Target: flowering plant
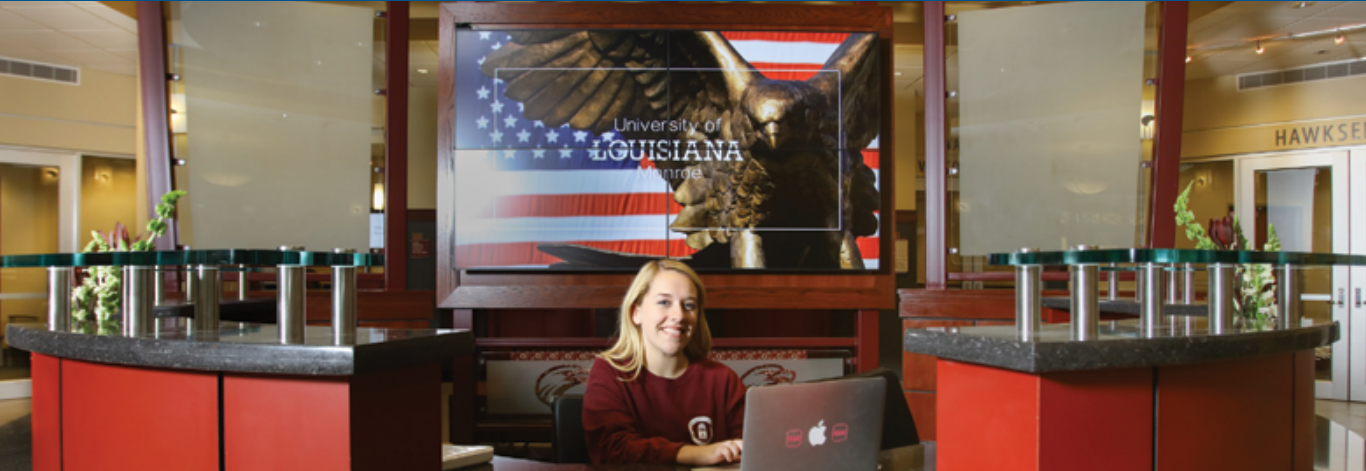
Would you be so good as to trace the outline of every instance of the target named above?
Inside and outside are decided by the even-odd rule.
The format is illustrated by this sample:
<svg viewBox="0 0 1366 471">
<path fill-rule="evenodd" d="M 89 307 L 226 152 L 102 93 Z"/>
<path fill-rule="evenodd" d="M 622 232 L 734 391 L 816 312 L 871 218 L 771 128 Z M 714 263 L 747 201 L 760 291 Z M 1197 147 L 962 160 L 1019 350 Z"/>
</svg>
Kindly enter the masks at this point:
<svg viewBox="0 0 1366 471">
<path fill-rule="evenodd" d="M 1261 329 L 1270 325 L 1277 316 L 1275 293 L 1275 282 L 1272 266 L 1264 264 L 1238 265 L 1235 272 L 1240 284 L 1238 296 L 1234 299 L 1235 319 L 1239 319 L 1246 328 Z M 1231 211 L 1223 219 L 1209 219 L 1210 230 L 1208 236 L 1188 208 L 1192 182 L 1178 197 L 1174 206 L 1176 224 L 1185 226 L 1187 238 L 1196 242 L 1196 249 L 1213 250 L 1237 250 L 1254 251 L 1253 242 L 1242 236 L 1243 232 L 1237 216 Z M 1280 242 L 1273 225 L 1268 223 L 1268 241 L 1263 245 L 1262 251 L 1281 251 Z"/>
<path fill-rule="evenodd" d="M 72 320 L 81 321 L 96 320 L 102 324 L 110 320 L 121 304 L 121 272 L 118 266 L 96 266 L 87 268 L 87 277 L 72 292 Z M 107 234 L 92 230 L 93 240 L 83 248 L 82 253 L 126 251 L 149 251 L 154 248 L 156 239 L 164 235 L 169 227 L 167 222 L 175 213 L 177 202 L 187 192 L 176 190 L 162 196 L 162 202 L 155 207 L 155 217 L 146 224 L 147 234 L 141 234 L 136 238 L 130 238 L 127 228 L 121 223 L 116 224 L 114 230 Z"/>
</svg>

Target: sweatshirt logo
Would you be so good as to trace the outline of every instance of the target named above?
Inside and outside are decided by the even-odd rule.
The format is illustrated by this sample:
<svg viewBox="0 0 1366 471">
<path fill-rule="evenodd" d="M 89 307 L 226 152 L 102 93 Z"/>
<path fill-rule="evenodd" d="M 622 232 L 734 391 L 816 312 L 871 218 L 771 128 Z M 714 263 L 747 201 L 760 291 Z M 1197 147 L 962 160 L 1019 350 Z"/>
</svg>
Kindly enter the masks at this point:
<svg viewBox="0 0 1366 471">
<path fill-rule="evenodd" d="M 714 433 L 712 429 L 712 420 L 706 416 L 699 416 L 692 419 L 689 423 L 689 430 L 692 441 L 697 445 L 707 445 L 711 443 Z"/>
</svg>

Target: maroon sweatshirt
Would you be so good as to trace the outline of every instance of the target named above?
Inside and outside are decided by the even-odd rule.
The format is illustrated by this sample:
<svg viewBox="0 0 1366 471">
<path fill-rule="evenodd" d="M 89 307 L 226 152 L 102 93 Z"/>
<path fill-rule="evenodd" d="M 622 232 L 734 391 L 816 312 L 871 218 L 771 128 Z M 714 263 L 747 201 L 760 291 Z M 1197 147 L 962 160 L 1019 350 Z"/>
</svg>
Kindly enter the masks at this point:
<svg viewBox="0 0 1366 471">
<path fill-rule="evenodd" d="M 675 463 L 682 445 L 704 445 L 741 437 L 743 427 L 745 388 L 736 373 L 722 364 L 709 360 L 692 364 L 677 378 L 669 379 L 653 375 L 643 368 L 635 381 L 623 382 L 627 375 L 616 370 L 604 359 L 596 358 L 592 367 L 585 394 L 582 416 L 588 452 L 593 463 Z"/>
</svg>

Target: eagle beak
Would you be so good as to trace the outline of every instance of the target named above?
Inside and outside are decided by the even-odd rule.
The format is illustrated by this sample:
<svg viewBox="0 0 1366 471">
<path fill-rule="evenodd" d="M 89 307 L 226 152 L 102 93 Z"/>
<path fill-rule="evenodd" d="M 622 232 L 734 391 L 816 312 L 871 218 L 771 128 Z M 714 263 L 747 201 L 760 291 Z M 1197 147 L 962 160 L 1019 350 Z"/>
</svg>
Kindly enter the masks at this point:
<svg viewBox="0 0 1366 471">
<path fill-rule="evenodd" d="M 764 127 L 767 138 L 767 142 L 771 148 L 776 149 L 778 148 L 777 142 L 778 138 L 778 124 L 775 122 L 769 122 Z"/>
</svg>

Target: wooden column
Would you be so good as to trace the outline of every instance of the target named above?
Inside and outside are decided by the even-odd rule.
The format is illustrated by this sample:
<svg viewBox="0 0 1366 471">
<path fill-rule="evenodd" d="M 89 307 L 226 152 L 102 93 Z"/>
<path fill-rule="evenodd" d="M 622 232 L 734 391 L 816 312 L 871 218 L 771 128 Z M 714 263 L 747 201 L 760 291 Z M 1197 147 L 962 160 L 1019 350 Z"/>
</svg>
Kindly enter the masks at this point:
<svg viewBox="0 0 1366 471">
<path fill-rule="evenodd" d="M 163 2 L 151 1 L 138 1 L 137 6 L 141 108 L 144 137 L 146 187 L 149 219 L 155 216 L 155 206 L 160 203 L 160 197 L 174 189 L 173 171 L 173 158 L 171 154 L 166 59 L 166 39 L 164 29 Z M 171 221 L 166 236 L 156 240 L 156 250 L 174 250 L 178 243 L 178 224 Z"/>
<path fill-rule="evenodd" d="M 1159 35 L 1158 76 L 1156 85 L 1155 122 L 1152 180 L 1153 184 L 1150 197 L 1148 248 L 1173 248 L 1176 236 L 1173 207 L 1179 190 L 1179 177 L 1184 91 L 1188 1 L 1161 2 L 1161 25 Z"/>
<path fill-rule="evenodd" d="M 385 269 L 385 291 L 402 291 L 407 289 L 407 203 L 408 103 L 409 26 L 409 2 L 389 1 L 387 5 L 386 57 L 385 186 Z"/>
<path fill-rule="evenodd" d="M 945 61 L 944 12 L 944 2 L 939 1 L 924 2 L 924 45 L 925 115 L 925 193 L 926 281 L 926 289 L 945 289 L 947 280 L 946 267 L 947 196 L 946 177 L 946 144 L 947 134 Z"/>
</svg>

